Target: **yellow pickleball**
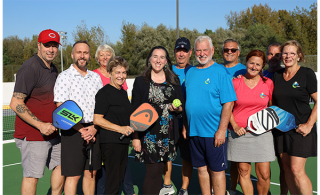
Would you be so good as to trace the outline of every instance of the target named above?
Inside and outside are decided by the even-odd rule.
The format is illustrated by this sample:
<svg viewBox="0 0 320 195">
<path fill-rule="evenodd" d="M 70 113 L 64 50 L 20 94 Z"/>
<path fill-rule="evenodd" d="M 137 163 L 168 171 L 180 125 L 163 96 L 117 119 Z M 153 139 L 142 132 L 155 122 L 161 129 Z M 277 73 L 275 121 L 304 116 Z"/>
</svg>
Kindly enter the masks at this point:
<svg viewBox="0 0 320 195">
<path fill-rule="evenodd" d="M 173 105 L 178 108 L 181 104 L 181 101 L 179 99 L 175 99 L 174 101 L 173 99 Z"/>
</svg>

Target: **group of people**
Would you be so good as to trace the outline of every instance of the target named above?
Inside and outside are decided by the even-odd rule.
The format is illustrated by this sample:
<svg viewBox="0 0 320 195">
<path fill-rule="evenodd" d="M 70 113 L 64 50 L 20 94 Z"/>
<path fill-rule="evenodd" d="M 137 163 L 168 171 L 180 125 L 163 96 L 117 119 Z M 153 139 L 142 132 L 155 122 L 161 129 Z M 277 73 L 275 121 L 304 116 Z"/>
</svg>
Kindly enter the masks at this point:
<svg viewBox="0 0 320 195">
<path fill-rule="evenodd" d="M 259 50 L 250 51 L 246 57 L 246 65 L 239 63 L 240 45 L 235 39 L 228 39 L 224 41 L 222 49 L 224 64 L 218 64 L 212 60 L 215 49 L 209 36 L 199 36 L 194 42 L 194 52 L 199 65 L 193 66 L 188 63 L 192 53 L 190 41 L 184 37 L 176 39 L 174 52 L 177 64 L 172 64 L 167 49 L 161 46 L 153 47 L 147 57 L 143 74 L 134 80 L 131 103 L 128 98 L 126 81 L 129 65 L 125 59 L 116 55 L 111 47 L 105 44 L 98 47 L 95 57 L 101 67 L 91 72 L 87 67 L 90 60 L 90 46 L 87 41 L 78 41 L 73 46 L 71 56 L 74 62 L 69 68 L 58 75 L 58 71 L 52 62 L 57 55 L 60 39 L 57 32 L 49 29 L 41 32 L 38 39 L 38 53 L 26 61 L 18 71 L 13 95 L 10 106 L 17 113 L 14 137 L 22 156 L 23 177 L 20 194 L 35 194 L 38 179 L 42 177 L 46 166 L 52 171 L 51 180 L 52 194 L 76 194 L 79 180 L 83 174 L 83 194 L 118 194 L 122 183 L 127 194 L 135 194 L 128 164 L 128 150 L 131 139 L 136 161 L 145 163 L 145 174 L 142 194 L 171 194 L 176 193 L 171 183 L 172 162 L 176 159 L 178 147 L 182 160 L 182 185 L 178 195 L 187 195 L 193 167 L 197 167 L 200 186 L 203 195 L 226 193 L 226 180 L 225 171 L 230 160 L 231 186 L 227 193 L 233 195 L 239 182 L 244 194 L 254 194 L 253 185 L 250 178 L 251 163 L 254 162 L 258 180 L 257 189 L 259 194 L 268 194 L 270 183 L 270 162 L 278 159 L 280 170 L 280 182 L 281 194 L 312 194 L 312 184 L 305 172 L 305 164 L 308 157 L 317 155 L 317 134 L 315 125 L 317 118 L 317 80 L 315 74 L 311 69 L 299 66 L 299 62 L 304 61 L 304 56 L 301 45 L 295 40 L 288 41 L 283 44 L 273 43 L 268 47 L 266 54 Z M 294 114 L 298 128 L 285 133 L 275 129 L 259 135 L 246 130 L 248 117 L 272 104 Z M 83 111 L 83 119 L 68 131 L 59 131 L 52 124 L 52 111 L 67 100 L 74 100 Z M 156 122 L 143 132 L 136 132 L 130 126 L 130 116 L 142 103 L 149 103 L 157 112 L 159 116 Z M 89 166 L 88 150 L 92 146 L 92 171 Z M 171 102 L 178 98 L 182 104 L 177 107 Z M 309 102 L 310 96 L 314 101 L 314 108 L 310 109 Z M 270 68 L 262 72 L 267 62 Z M 125 139 L 119 139 L 120 135 L 125 135 Z M 280 66 L 282 61 L 284 68 Z"/>
</svg>

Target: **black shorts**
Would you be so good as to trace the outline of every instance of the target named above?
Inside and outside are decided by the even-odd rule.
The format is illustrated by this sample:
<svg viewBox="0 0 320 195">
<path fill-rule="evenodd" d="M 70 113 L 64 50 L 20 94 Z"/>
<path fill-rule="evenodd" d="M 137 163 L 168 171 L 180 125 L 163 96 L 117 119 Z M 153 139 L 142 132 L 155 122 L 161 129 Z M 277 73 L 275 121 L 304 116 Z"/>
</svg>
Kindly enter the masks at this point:
<svg viewBox="0 0 320 195">
<path fill-rule="evenodd" d="M 85 142 L 81 136 L 81 133 L 73 129 L 69 129 L 71 130 L 61 131 L 61 174 L 65 176 L 77 176 L 82 174 L 84 170 L 89 170 L 89 158 L 88 160 L 89 151 L 84 150 L 85 146 Z M 92 160 L 93 170 L 99 170 L 101 167 L 101 162 L 100 141 L 100 137 L 98 133 L 96 135 L 96 140 L 93 144 L 93 149 Z"/>
<path fill-rule="evenodd" d="M 184 160 L 191 162 L 190 147 L 189 143 L 190 141 L 189 139 L 185 140 L 181 134 L 180 137 L 177 143 L 178 144 L 176 144 L 180 151 L 180 157 Z"/>
<path fill-rule="evenodd" d="M 277 157 L 281 153 L 286 153 L 291 156 L 303 157 L 304 158 L 317 156 L 317 135 L 316 131 L 312 131 L 305 137 L 304 138 L 301 134 L 294 132 L 282 132 L 278 130 L 275 129 L 271 131 L 273 131 L 275 150 Z M 290 130 L 293 131 L 295 130 Z"/>
</svg>

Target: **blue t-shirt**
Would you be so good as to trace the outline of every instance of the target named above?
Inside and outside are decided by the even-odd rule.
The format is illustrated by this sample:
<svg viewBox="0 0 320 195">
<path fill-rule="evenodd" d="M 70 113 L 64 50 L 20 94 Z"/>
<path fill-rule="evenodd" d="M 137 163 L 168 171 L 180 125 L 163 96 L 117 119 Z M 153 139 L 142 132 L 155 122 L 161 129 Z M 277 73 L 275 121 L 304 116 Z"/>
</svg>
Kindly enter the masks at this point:
<svg viewBox="0 0 320 195">
<path fill-rule="evenodd" d="M 239 62 L 236 66 L 229 68 L 225 67 L 229 75 L 230 75 L 232 79 L 237 77 L 239 75 L 245 75 L 247 73 L 246 66 L 240 63 Z"/>
<path fill-rule="evenodd" d="M 184 99 L 186 98 L 185 93 L 185 76 L 189 69 L 194 67 L 193 65 L 189 65 L 187 68 L 183 69 L 178 69 L 175 64 L 173 67 L 172 65 L 172 69 L 174 73 L 178 75 L 182 89 Z M 183 119 L 181 119 L 183 118 L 179 119 L 179 128 L 183 128 Z"/>
<path fill-rule="evenodd" d="M 191 69 L 187 72 L 185 80 L 186 94 L 186 103 L 185 107 L 186 113 L 188 120 L 189 132 L 189 136 L 210 137 L 214 137 L 215 133 L 218 129 L 220 123 L 222 108 L 223 104 L 229 102 L 236 101 L 237 99 L 230 76 L 227 72 L 225 67 L 219 64 L 215 63 L 207 68 L 201 69 L 195 68 L 197 67 Z"/>
<path fill-rule="evenodd" d="M 268 69 L 264 71 L 263 72 L 263 76 L 268 78 L 272 79 L 273 76 L 275 72 L 269 72 Z"/>
<path fill-rule="evenodd" d="M 191 65 L 190 64 L 187 68 L 183 69 L 178 69 L 175 64 L 173 67 L 172 65 L 172 69 L 175 74 L 177 74 L 178 78 L 179 76 L 181 87 L 182 85 L 183 96 L 185 100 L 185 76 L 189 69 L 195 66 Z"/>
</svg>

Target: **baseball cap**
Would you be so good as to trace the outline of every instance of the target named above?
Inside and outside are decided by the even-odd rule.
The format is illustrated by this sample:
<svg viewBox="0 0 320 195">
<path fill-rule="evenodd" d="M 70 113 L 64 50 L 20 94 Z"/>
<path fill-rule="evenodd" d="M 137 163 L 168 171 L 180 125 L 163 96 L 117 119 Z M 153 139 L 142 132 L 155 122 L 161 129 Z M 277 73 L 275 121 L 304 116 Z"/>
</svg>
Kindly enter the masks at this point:
<svg viewBox="0 0 320 195">
<path fill-rule="evenodd" d="M 46 43 L 49 42 L 53 41 L 59 43 L 61 46 L 60 41 L 60 37 L 58 33 L 57 32 L 50 29 L 46 29 L 48 30 L 43 30 L 39 35 L 38 42 Z"/>
<path fill-rule="evenodd" d="M 181 37 L 177 39 L 175 45 L 175 49 L 182 48 L 187 49 L 189 51 L 191 47 L 189 39 L 188 39 L 184 37 Z"/>
</svg>

